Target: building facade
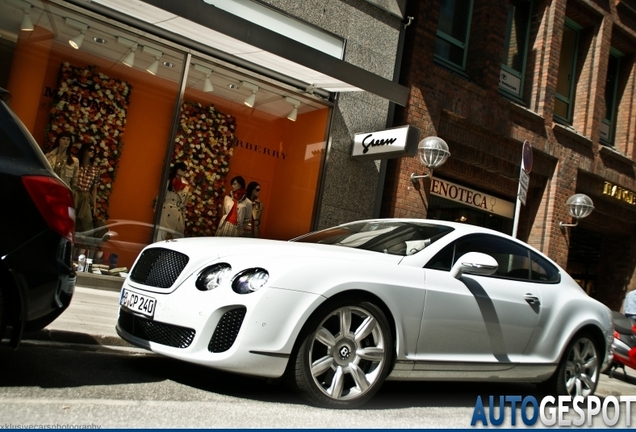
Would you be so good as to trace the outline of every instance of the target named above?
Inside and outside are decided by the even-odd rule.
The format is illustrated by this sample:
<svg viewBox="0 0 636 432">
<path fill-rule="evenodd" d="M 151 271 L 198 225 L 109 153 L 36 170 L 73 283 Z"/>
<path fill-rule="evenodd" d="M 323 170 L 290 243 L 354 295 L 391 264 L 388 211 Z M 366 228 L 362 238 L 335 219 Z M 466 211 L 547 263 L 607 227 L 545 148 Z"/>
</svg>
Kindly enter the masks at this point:
<svg viewBox="0 0 636 432">
<path fill-rule="evenodd" d="M 389 160 L 381 216 L 424 217 L 466 221 L 513 234 L 550 256 L 576 278 L 588 293 L 617 311 L 627 290 L 636 288 L 636 72 L 636 3 L 631 0 L 604 1 L 600 0 L 457 0 L 409 1 L 406 14 L 413 19 L 408 29 L 400 82 L 410 88 L 409 104 L 397 113 L 396 124 L 410 124 L 420 129 L 422 136 L 439 136 L 448 143 L 451 155 L 444 165 L 434 170 L 433 178 L 412 182 L 409 175 L 426 171 L 416 156 Z M 567 198 L 580 192 L 592 198 L 595 208 L 590 216 L 580 219 L 575 227 L 562 227 L 560 223 L 576 224 L 565 207 Z M 524 141 L 531 146 L 531 167 L 524 202 L 517 202 Z M 501 203 L 505 211 L 495 211 Z"/>
<path fill-rule="evenodd" d="M 222 200 L 230 191 L 230 180 L 237 176 L 260 185 L 260 200 L 264 206 L 260 223 L 260 237 L 285 240 L 314 229 L 353 219 L 372 217 L 379 207 L 382 187 L 379 165 L 374 160 L 356 160 L 349 157 L 355 132 L 384 129 L 392 120 L 393 105 L 405 105 L 409 90 L 396 82 L 395 74 L 404 33 L 404 0 L 323 0 L 312 2 L 311 7 L 294 0 L 189 0 L 177 2 L 170 0 L 9 0 L 0 2 L 0 85 L 12 92 L 12 106 L 45 152 L 54 150 L 59 132 L 68 131 L 73 135 L 73 153 L 77 158 L 82 147 L 92 147 L 96 154 L 95 166 L 99 169 L 93 227 L 117 232 L 106 242 L 87 245 L 85 252 L 111 269 L 129 269 L 141 248 L 155 239 L 173 234 L 160 224 L 167 205 L 171 166 L 184 161 L 187 186 L 182 212 L 185 222 L 185 236 L 214 235 L 222 214 Z M 77 238 L 102 237 L 101 231 Z"/>
</svg>

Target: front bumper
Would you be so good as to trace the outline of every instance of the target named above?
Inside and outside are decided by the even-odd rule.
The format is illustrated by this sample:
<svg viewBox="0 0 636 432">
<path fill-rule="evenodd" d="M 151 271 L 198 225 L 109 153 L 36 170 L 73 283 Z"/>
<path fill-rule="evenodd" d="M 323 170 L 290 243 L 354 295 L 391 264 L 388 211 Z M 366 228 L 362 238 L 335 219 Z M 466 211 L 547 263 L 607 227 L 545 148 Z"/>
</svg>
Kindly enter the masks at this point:
<svg viewBox="0 0 636 432">
<path fill-rule="evenodd" d="M 122 288 L 147 295 L 157 299 L 153 318 L 145 317 L 122 307 L 116 329 L 122 338 L 132 344 L 174 358 L 226 371 L 269 378 L 277 378 L 283 375 L 298 334 L 313 310 L 325 299 L 321 296 L 297 291 L 268 287 L 251 294 L 239 295 L 226 286 L 210 291 L 199 291 L 192 285 L 184 284 L 167 295 L 143 289 L 143 285 L 138 285 L 127 280 Z"/>
</svg>

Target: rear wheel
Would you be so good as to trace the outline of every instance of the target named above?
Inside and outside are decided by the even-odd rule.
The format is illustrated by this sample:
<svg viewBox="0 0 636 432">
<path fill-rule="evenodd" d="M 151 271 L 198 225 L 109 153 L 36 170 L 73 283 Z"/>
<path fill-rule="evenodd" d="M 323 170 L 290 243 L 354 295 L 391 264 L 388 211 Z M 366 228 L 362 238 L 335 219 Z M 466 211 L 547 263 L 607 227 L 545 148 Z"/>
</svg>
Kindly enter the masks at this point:
<svg viewBox="0 0 636 432">
<path fill-rule="evenodd" d="M 599 352 L 593 338 L 586 334 L 577 336 L 571 341 L 566 350 L 556 373 L 546 384 L 545 389 L 558 395 L 580 396 L 585 397 L 594 393 L 599 380 L 602 360 L 599 356 Z"/>
<path fill-rule="evenodd" d="M 381 309 L 371 302 L 350 300 L 336 303 L 316 314 L 303 335 L 301 344 L 294 353 L 290 375 L 293 384 L 303 397 L 313 404 L 324 407 L 337 408 L 352 408 L 362 405 L 370 399 L 381 386 L 388 373 L 393 356 L 393 338 L 387 319 Z"/>
</svg>

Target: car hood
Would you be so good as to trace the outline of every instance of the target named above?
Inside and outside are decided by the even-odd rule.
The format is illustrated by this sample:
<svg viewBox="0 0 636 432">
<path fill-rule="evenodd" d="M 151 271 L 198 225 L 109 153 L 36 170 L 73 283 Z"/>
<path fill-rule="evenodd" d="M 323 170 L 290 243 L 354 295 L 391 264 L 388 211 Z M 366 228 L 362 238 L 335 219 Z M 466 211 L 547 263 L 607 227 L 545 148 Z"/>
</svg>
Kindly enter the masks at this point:
<svg viewBox="0 0 636 432">
<path fill-rule="evenodd" d="M 284 259 L 288 261 L 299 259 L 305 261 L 309 258 L 327 258 L 333 260 L 358 260 L 368 262 L 390 263 L 397 264 L 404 258 L 399 255 L 394 255 L 346 247 L 321 244 L 260 239 L 225 237 L 206 237 L 204 238 L 189 238 L 165 241 L 152 244 L 148 247 L 162 247 L 174 250 L 185 254 L 192 260 L 197 261 L 201 258 L 205 261 L 238 257 L 242 260 L 263 262 L 267 261 Z"/>
</svg>

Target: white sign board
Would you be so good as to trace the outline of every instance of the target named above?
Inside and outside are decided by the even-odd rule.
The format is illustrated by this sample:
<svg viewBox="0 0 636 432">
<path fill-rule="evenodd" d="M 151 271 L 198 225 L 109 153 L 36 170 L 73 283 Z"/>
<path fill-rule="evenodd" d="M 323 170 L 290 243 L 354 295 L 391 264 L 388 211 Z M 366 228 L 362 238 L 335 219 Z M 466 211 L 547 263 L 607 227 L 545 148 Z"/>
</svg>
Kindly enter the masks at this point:
<svg viewBox="0 0 636 432">
<path fill-rule="evenodd" d="M 404 156 L 412 153 L 417 147 L 417 143 L 419 136 L 419 130 L 409 125 L 380 131 L 355 134 L 352 154 L 352 158 L 361 159 L 383 159 Z"/>
<path fill-rule="evenodd" d="M 527 194 L 530 180 L 529 175 L 524 171 L 526 170 L 521 170 L 520 173 L 519 184 L 518 195 L 519 199 L 523 205 L 526 205 Z"/>
<path fill-rule="evenodd" d="M 477 208 L 484 211 L 509 218 L 513 218 L 514 212 L 514 204 L 496 197 L 444 180 L 437 178 L 432 178 L 431 189 L 431 194 L 436 195 L 454 201 L 459 202 L 471 207 Z"/>
<path fill-rule="evenodd" d="M 521 95 L 521 80 L 517 77 L 501 69 L 500 73 L 500 77 L 499 86 L 517 95 Z"/>
</svg>

